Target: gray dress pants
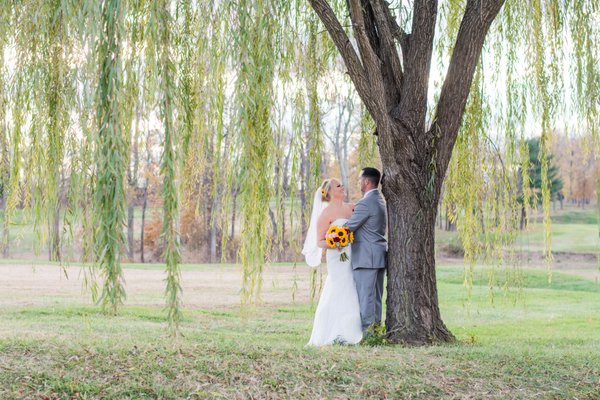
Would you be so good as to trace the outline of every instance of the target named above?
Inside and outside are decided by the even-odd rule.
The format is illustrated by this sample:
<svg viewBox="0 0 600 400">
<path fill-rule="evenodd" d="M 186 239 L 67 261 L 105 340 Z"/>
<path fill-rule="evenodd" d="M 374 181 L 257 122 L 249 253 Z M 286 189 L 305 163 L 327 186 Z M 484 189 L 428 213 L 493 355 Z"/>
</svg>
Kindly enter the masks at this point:
<svg viewBox="0 0 600 400">
<path fill-rule="evenodd" d="M 367 329 L 375 322 L 380 323 L 382 318 L 382 303 L 383 285 L 385 272 L 385 268 L 372 269 L 368 268 L 358 268 L 353 270 L 354 279 L 356 286 L 358 295 L 363 333 L 366 333 Z"/>
</svg>

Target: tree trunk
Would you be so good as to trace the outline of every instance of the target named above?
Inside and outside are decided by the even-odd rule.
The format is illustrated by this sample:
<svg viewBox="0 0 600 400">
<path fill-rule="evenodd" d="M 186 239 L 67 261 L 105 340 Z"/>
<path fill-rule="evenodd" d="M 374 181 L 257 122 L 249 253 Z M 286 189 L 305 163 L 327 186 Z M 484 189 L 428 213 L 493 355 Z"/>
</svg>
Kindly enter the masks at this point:
<svg viewBox="0 0 600 400">
<path fill-rule="evenodd" d="M 340 167 L 341 178 L 345 191 L 345 196 L 344 201 L 348 202 L 350 201 L 349 184 L 349 178 L 348 155 L 347 142 L 344 142 L 341 146 L 339 153 L 338 160 Z"/>
<path fill-rule="evenodd" d="M 455 211 L 455 206 L 450 204 L 449 208 L 446 209 L 445 220 L 446 221 L 445 228 L 446 231 L 455 231 L 456 229 L 456 224 L 451 221 L 450 214 L 450 207 L 452 210 L 453 215 Z"/>
<path fill-rule="evenodd" d="M 7 198 L 6 193 L 6 187 L 2 187 L 2 194 L 0 198 L 0 205 L 2 208 L 3 217 L 2 228 L 2 232 L 0 242 L 0 253 L 2 256 L 2 258 L 8 258 L 9 254 L 9 235 L 8 214 L 6 208 L 6 202 Z"/>
<path fill-rule="evenodd" d="M 230 239 L 234 239 L 235 235 L 235 228 L 236 216 L 237 198 L 238 192 L 236 188 L 233 192 L 232 197 L 232 215 L 231 224 Z"/>
<path fill-rule="evenodd" d="M 520 226 L 520 230 L 522 230 L 526 228 L 526 219 L 527 215 L 526 214 L 526 210 L 524 205 L 521 206 Z"/>
<path fill-rule="evenodd" d="M 134 208 L 133 199 L 131 199 L 128 208 L 128 223 L 127 227 L 128 249 L 128 258 L 130 262 L 134 262 Z"/>
<path fill-rule="evenodd" d="M 284 159 L 283 180 L 283 196 L 287 197 L 288 195 L 289 197 L 289 176 L 290 160 L 292 148 L 291 143 L 290 145 L 290 149 L 289 149 L 287 154 Z"/>
<path fill-rule="evenodd" d="M 210 228 L 209 237 L 209 246 L 210 250 L 209 259 L 210 263 L 216 263 L 217 261 L 217 236 L 218 238 L 216 224 L 212 224 Z"/>
<path fill-rule="evenodd" d="M 436 342 L 445 342 L 454 340 L 453 336 L 442 321 L 439 309 L 435 265 L 435 229 L 439 191 L 429 194 L 426 186 L 419 187 L 407 182 L 398 171 L 388 167 L 384 173 L 383 192 L 387 201 L 389 234 L 387 297 L 386 325 L 388 330 L 388 337 L 393 343 L 422 344 Z M 420 182 L 427 182 L 428 170 L 414 170 L 410 172 L 418 177 Z"/>
<path fill-rule="evenodd" d="M 144 238 L 145 220 L 145 216 L 147 207 L 148 189 L 147 185 L 144 189 L 143 198 L 142 212 L 141 221 L 140 245 L 140 250 L 141 262 L 143 263 L 145 262 L 144 255 Z"/>
<path fill-rule="evenodd" d="M 308 174 L 307 169 L 308 162 L 307 162 L 304 149 L 301 149 L 300 156 L 301 156 L 300 169 L 300 191 L 299 195 L 300 199 L 300 210 L 301 214 L 300 218 L 301 224 L 301 237 L 305 237 L 305 234 L 308 229 L 306 219 L 307 221 L 307 197 L 306 195 Z"/>
<path fill-rule="evenodd" d="M 8 140 L 7 129 L 5 123 L 5 119 L 4 110 L 0 108 L 0 206 L 2 210 L 3 219 L 2 220 L 2 232 L 0 238 L 0 253 L 3 258 L 8 258 L 9 252 L 9 217 L 7 207 L 8 194 L 10 178 L 10 164 L 8 146 Z M 0 107 L 3 107 L 2 100 L 3 93 L 1 91 L 5 88 L 1 78 L 0 81 Z M 4 50 L 0 47 L 0 51 Z"/>
<path fill-rule="evenodd" d="M 217 186 L 215 195 L 212 200 L 210 223 L 209 238 L 209 259 L 211 263 L 217 263 L 217 252 L 218 238 L 219 238 L 217 222 L 221 194 L 221 190 L 219 186 Z"/>
<path fill-rule="evenodd" d="M 60 199 L 58 199 L 55 209 L 53 210 L 49 248 L 49 261 L 61 261 L 60 240 Z"/>
<path fill-rule="evenodd" d="M 210 208 L 207 212 L 208 216 L 207 226 L 208 230 L 208 259 L 210 263 L 217 263 L 217 239 L 218 235 L 217 228 L 218 209 L 219 199 L 220 190 L 217 184 L 215 191 L 215 195 L 210 199 L 211 203 Z"/>
</svg>

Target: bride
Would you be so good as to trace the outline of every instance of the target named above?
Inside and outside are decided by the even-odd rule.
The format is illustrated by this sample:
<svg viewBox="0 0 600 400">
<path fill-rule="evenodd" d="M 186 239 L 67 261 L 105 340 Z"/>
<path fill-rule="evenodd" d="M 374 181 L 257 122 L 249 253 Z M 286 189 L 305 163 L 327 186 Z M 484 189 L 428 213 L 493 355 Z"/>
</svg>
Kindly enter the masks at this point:
<svg viewBox="0 0 600 400">
<path fill-rule="evenodd" d="M 340 260 L 341 250 L 327 248 L 326 235 L 328 230 L 331 225 L 343 226 L 350 217 L 353 210 L 353 204 L 343 203 L 344 195 L 344 187 L 337 179 L 326 179 L 315 194 L 309 228 L 302 252 L 305 256 L 307 264 L 313 267 L 317 267 L 321 264 L 322 249 L 326 247 L 327 276 L 316 311 L 312 333 L 308 345 L 321 346 L 336 343 L 357 344 L 362 338 L 362 331 L 359 304 L 350 261 L 351 253 L 351 244 L 342 250 L 349 258 L 345 261 Z"/>
</svg>

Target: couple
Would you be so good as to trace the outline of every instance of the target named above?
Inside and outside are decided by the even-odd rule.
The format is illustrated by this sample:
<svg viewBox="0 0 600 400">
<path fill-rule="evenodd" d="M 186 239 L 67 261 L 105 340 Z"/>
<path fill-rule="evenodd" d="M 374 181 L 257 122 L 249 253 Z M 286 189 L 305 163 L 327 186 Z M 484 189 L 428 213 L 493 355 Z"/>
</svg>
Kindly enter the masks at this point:
<svg viewBox="0 0 600 400">
<path fill-rule="evenodd" d="M 343 201 L 345 193 L 343 185 L 336 179 L 326 179 L 315 194 L 311 220 L 302 252 L 308 265 L 316 268 L 321 264 L 322 249 L 326 247 L 327 276 L 316 311 L 312 333 L 308 345 L 321 346 L 336 343 L 356 344 L 360 342 L 372 324 L 381 322 L 383 285 L 387 244 L 385 234 L 387 219 L 385 202 L 378 188 L 382 176 L 376 168 L 363 168 L 359 178 L 363 198 L 354 205 Z M 327 248 L 326 235 L 331 225 L 346 226 L 355 235 L 354 243 L 340 250 Z M 340 261 L 341 252 L 346 252 L 348 261 Z"/>
</svg>

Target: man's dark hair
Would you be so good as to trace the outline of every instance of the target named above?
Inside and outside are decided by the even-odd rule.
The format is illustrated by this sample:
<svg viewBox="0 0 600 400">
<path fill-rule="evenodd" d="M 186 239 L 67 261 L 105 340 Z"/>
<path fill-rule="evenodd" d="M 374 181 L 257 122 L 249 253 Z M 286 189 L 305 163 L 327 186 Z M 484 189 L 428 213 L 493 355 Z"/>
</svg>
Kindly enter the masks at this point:
<svg viewBox="0 0 600 400">
<path fill-rule="evenodd" d="M 362 177 L 368 180 L 376 187 L 379 185 L 381 178 L 381 174 L 379 170 L 375 168 L 369 167 L 367 167 L 362 169 L 361 174 Z"/>
</svg>

